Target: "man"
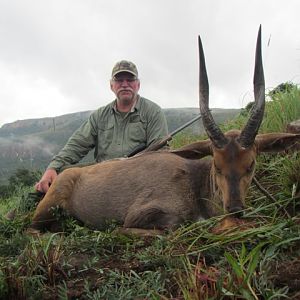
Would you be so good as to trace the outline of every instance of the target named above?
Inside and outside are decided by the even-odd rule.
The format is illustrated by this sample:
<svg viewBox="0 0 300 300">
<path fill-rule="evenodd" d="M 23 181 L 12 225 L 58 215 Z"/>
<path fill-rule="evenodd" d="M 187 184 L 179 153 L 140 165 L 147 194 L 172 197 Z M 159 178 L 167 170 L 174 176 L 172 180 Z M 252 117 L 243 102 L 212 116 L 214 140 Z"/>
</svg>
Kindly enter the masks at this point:
<svg viewBox="0 0 300 300">
<path fill-rule="evenodd" d="M 147 146 L 163 138 L 167 135 L 167 124 L 166 119 L 160 107 L 151 101 L 142 97 L 138 94 L 140 83 L 136 66 L 132 62 L 123 60 L 115 64 L 112 73 L 112 77 L 110 81 L 110 88 L 117 97 L 112 103 L 100 108 L 92 113 L 87 121 L 73 134 L 64 147 L 53 159 L 40 180 L 35 186 L 35 190 L 45 193 L 48 191 L 50 185 L 54 181 L 62 167 L 78 163 L 91 149 L 95 148 L 94 155 L 95 161 L 98 162 L 114 158 L 126 156 L 138 146 L 143 144 Z"/>
</svg>

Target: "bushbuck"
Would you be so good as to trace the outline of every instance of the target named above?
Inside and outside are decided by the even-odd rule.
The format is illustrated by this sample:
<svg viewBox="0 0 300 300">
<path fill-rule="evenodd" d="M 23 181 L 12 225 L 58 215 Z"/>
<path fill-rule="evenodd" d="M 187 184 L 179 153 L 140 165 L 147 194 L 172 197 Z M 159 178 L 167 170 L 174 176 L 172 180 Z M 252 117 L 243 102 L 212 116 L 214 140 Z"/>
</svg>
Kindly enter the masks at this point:
<svg viewBox="0 0 300 300">
<path fill-rule="evenodd" d="M 199 85 L 200 110 L 204 126 L 208 135 L 209 139 L 190 144 L 174 151 L 164 151 L 146 152 L 127 159 L 119 160 L 113 160 L 82 168 L 75 167 L 63 171 L 56 179 L 43 199 L 37 207 L 32 221 L 31 228 L 39 230 L 50 227 L 56 221 L 53 215 L 51 207 L 59 207 L 88 226 L 100 229 L 110 220 L 115 220 L 121 223 L 126 228 L 157 229 L 173 228 L 186 221 L 195 221 L 208 218 L 217 214 L 219 203 L 226 212 L 237 214 L 245 208 L 245 197 L 255 171 L 256 157 L 260 152 L 280 152 L 300 141 L 300 134 L 277 133 L 263 134 L 257 134 L 263 118 L 265 102 L 265 89 L 261 50 L 261 27 L 257 38 L 254 78 L 254 89 L 255 103 L 248 121 L 242 131 L 234 130 L 223 134 L 215 122 L 209 109 L 209 88 L 202 43 L 199 36 L 199 60 L 200 64 Z"/>
</svg>

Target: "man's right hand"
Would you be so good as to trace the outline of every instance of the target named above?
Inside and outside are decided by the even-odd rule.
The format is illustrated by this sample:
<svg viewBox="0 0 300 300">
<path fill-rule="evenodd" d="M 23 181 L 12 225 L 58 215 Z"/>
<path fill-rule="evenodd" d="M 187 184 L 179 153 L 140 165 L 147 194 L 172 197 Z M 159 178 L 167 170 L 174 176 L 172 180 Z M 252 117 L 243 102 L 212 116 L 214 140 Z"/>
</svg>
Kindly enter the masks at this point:
<svg viewBox="0 0 300 300">
<path fill-rule="evenodd" d="M 35 187 L 36 191 L 39 191 L 43 193 L 47 193 L 48 190 L 50 186 L 58 175 L 55 169 L 47 169 L 38 183 L 36 183 Z"/>
</svg>

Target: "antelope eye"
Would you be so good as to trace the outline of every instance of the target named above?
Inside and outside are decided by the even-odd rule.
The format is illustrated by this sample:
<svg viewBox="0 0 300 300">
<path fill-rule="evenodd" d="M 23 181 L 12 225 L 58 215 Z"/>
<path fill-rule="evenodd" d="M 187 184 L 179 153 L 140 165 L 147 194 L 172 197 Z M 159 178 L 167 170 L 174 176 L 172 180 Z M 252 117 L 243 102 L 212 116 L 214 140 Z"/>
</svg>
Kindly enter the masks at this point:
<svg viewBox="0 0 300 300">
<path fill-rule="evenodd" d="M 246 171 L 248 172 L 246 173 L 252 173 L 253 170 L 255 166 L 255 161 L 252 161 L 251 165 L 248 167 Z"/>
</svg>

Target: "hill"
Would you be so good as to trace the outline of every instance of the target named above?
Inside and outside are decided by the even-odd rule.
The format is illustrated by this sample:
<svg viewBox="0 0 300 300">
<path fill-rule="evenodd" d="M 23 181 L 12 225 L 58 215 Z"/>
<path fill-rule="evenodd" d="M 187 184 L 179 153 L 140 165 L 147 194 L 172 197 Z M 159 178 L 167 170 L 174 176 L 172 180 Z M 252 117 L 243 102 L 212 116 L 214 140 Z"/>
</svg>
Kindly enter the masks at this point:
<svg viewBox="0 0 300 300">
<path fill-rule="evenodd" d="M 0 183 L 5 182 L 9 176 L 13 174 L 15 170 L 19 168 L 42 169 L 46 167 L 52 156 L 56 154 L 64 145 L 73 132 L 87 119 L 92 111 L 85 111 L 49 118 L 43 118 L 20 120 L 3 125 L 0 129 Z M 200 113 L 198 108 L 169 108 L 164 110 L 167 120 L 170 133 L 177 128 L 190 120 Z M 241 111 L 237 109 L 213 109 L 212 113 L 217 123 L 221 123 L 230 119 Z M 198 121 L 185 130 L 188 134 L 199 135 L 204 132 L 201 120 Z M 91 159 L 91 154 L 88 159 Z"/>
</svg>

